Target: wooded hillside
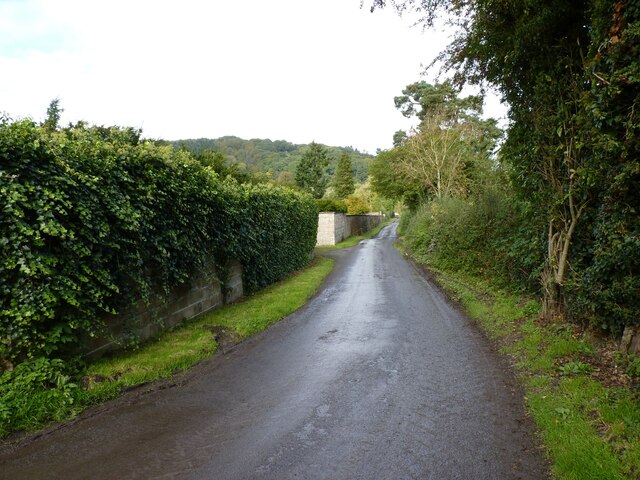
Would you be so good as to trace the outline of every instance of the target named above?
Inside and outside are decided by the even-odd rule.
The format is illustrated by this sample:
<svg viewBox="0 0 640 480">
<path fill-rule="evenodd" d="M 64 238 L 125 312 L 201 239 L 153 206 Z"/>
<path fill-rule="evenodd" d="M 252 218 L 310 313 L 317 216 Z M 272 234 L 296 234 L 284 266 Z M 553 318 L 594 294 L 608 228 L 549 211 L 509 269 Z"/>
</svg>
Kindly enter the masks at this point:
<svg viewBox="0 0 640 480">
<path fill-rule="evenodd" d="M 254 139 L 247 140 L 233 136 L 226 136 L 215 139 L 186 139 L 170 142 L 177 147 L 183 147 L 196 155 L 208 150 L 212 150 L 224 154 L 229 163 L 236 164 L 250 173 L 270 173 L 273 180 L 277 181 L 279 175 L 283 172 L 294 173 L 304 151 L 309 147 L 305 144 L 294 144 L 285 140 Z M 326 171 L 331 177 L 335 171 L 340 157 L 344 153 L 350 154 L 355 178 L 357 182 L 362 183 L 366 181 L 369 163 L 374 156 L 359 151 L 351 147 L 336 147 L 326 146 L 331 161 Z"/>
</svg>

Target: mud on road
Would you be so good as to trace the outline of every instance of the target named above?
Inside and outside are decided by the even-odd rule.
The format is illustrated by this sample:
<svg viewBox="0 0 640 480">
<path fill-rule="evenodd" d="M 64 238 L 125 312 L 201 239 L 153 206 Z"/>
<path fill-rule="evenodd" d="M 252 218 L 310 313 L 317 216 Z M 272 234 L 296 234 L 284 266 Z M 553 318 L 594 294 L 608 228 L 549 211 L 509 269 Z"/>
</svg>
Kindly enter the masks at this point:
<svg viewBox="0 0 640 480">
<path fill-rule="evenodd" d="M 0 453 L 0 479 L 114 479 L 137 478 L 212 479 L 548 479 L 548 466 L 536 440 L 532 422 L 525 414 L 521 390 L 503 362 L 474 324 L 447 302 L 446 298 L 393 248 L 396 225 L 392 223 L 377 237 L 350 249 L 330 252 L 338 263 L 320 293 L 302 309 L 253 338 L 207 360 L 177 378 L 137 392 L 131 392 L 76 421 L 13 450 Z"/>
</svg>

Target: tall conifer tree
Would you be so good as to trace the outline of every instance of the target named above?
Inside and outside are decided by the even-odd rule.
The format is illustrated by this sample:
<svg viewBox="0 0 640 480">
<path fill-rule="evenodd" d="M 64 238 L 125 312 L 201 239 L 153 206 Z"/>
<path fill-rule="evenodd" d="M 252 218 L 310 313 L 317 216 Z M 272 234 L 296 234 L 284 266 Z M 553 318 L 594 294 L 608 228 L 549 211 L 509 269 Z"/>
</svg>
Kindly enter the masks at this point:
<svg viewBox="0 0 640 480">
<path fill-rule="evenodd" d="M 346 153 L 343 153 L 338 162 L 338 163 L 334 179 L 334 186 L 336 197 L 341 199 L 346 197 L 354 192 L 355 188 L 353 177 L 352 164 L 350 156 Z"/>
</svg>

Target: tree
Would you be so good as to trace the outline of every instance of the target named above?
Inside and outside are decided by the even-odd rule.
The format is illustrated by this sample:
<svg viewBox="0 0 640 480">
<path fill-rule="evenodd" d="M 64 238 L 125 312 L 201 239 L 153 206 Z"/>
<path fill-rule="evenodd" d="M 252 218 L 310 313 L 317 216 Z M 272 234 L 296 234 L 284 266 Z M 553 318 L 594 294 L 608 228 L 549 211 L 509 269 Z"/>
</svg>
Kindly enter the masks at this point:
<svg viewBox="0 0 640 480">
<path fill-rule="evenodd" d="M 546 225 L 547 253 L 541 278 L 544 289 L 544 314 L 548 317 L 566 314 L 570 303 L 580 306 L 581 314 L 614 331 L 638 320 L 640 313 L 637 291 L 640 287 L 640 262 L 634 260 L 640 255 L 640 227 L 637 214 L 638 196 L 627 192 L 637 192 L 640 173 L 638 158 L 638 127 L 640 120 L 640 12 L 636 2 L 609 0 L 526 0 L 514 2 L 497 2 L 490 0 L 403 0 L 391 2 L 399 11 L 409 8 L 421 13 L 423 25 L 430 26 L 439 16 L 448 18 L 458 28 L 453 40 L 437 59 L 453 74 L 456 83 L 492 84 L 497 87 L 510 107 L 510 125 L 502 154 L 512 173 L 512 184 L 520 196 L 533 204 Z M 421 105 L 419 91 L 406 91 L 402 105 L 409 111 Z M 386 0 L 372 0 L 372 9 L 385 6 Z"/>
<path fill-rule="evenodd" d="M 283 171 L 278 174 L 278 175 L 275 180 L 275 183 L 279 185 L 286 186 L 293 186 L 297 183 L 295 183 L 295 179 L 292 173 L 288 171 Z"/>
<path fill-rule="evenodd" d="M 42 124 L 43 127 L 48 130 L 53 131 L 58 129 L 61 115 L 64 110 L 60 106 L 60 99 L 56 98 L 50 102 L 46 112 L 46 118 Z"/>
<path fill-rule="evenodd" d="M 401 158 L 405 153 L 402 149 L 394 148 L 395 149 L 380 151 L 369 167 L 371 186 L 373 191 L 377 194 L 385 198 L 393 200 L 395 202 L 402 202 L 411 209 L 415 209 L 422 199 L 426 197 L 425 187 L 407 176 L 396 168 L 396 164 L 401 161 Z"/>
<path fill-rule="evenodd" d="M 354 192 L 355 186 L 353 176 L 352 165 L 350 155 L 344 152 L 339 159 L 336 171 L 334 177 L 334 188 L 336 197 L 342 199 L 350 195 Z"/>
<path fill-rule="evenodd" d="M 396 98 L 396 106 L 407 116 L 416 115 L 421 121 L 420 125 L 395 148 L 395 154 L 379 156 L 381 160 L 375 161 L 371 169 L 374 189 L 381 194 L 397 198 L 397 190 L 402 191 L 402 196 L 414 206 L 423 198 L 442 198 L 452 196 L 466 196 L 473 184 L 481 178 L 481 172 L 490 168 L 489 159 L 500 133 L 494 120 L 481 120 L 482 101 L 478 96 L 458 97 L 449 83 L 431 85 L 420 81 L 408 86 L 403 92 L 404 96 Z M 386 167 L 379 162 L 388 160 Z"/>
<path fill-rule="evenodd" d="M 393 147 L 397 147 L 403 144 L 407 138 L 407 133 L 403 130 L 399 130 L 394 133 L 393 138 Z"/>
<path fill-rule="evenodd" d="M 454 196 L 466 196 L 472 187 L 474 181 L 482 177 L 476 172 L 489 169 L 489 156 L 500 133 L 494 123 L 484 121 L 475 116 L 463 121 L 458 117 L 451 117 L 446 104 L 424 117 L 417 131 L 409 137 L 401 148 L 405 153 L 399 156 L 395 166 L 396 170 L 424 186 L 430 197 L 438 199 Z M 487 139 L 494 139 L 482 149 L 481 144 L 485 143 Z"/>
<path fill-rule="evenodd" d="M 210 149 L 206 149 L 197 154 L 194 155 L 195 159 L 202 165 L 214 171 L 222 178 L 231 177 L 236 179 L 240 183 L 248 183 L 252 180 L 252 176 L 245 170 L 241 169 L 239 164 L 229 162 L 227 157 L 222 153 Z"/>
<path fill-rule="evenodd" d="M 298 186 L 303 189 L 308 191 L 315 198 L 322 198 L 325 192 L 328 181 L 325 175 L 325 169 L 329 164 L 329 160 L 326 149 L 322 145 L 312 142 L 304 153 L 296 169 L 295 179 Z"/>
<path fill-rule="evenodd" d="M 371 185 L 371 180 L 369 177 L 365 182 L 359 185 L 355 190 L 354 195 L 363 198 L 365 202 L 369 205 L 370 211 L 381 212 L 389 216 L 392 216 L 394 212 L 395 201 L 391 199 L 383 197 L 374 192 Z"/>
<path fill-rule="evenodd" d="M 402 91 L 402 95 L 394 98 L 395 105 L 405 117 L 410 118 L 416 116 L 421 122 L 430 117 L 437 116 L 443 124 L 462 121 L 469 116 L 473 117 L 482 111 L 483 100 L 481 96 L 475 95 L 464 97 L 459 97 L 455 89 L 449 82 L 431 84 L 421 81 L 409 85 Z M 401 132 L 396 132 L 397 136 Z"/>
</svg>

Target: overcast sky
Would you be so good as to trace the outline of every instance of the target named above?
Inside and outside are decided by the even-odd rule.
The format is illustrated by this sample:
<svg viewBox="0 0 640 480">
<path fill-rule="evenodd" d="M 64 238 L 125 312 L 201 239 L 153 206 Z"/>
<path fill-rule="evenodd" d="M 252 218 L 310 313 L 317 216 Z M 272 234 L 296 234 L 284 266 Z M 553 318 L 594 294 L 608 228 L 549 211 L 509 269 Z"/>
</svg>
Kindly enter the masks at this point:
<svg viewBox="0 0 640 480">
<path fill-rule="evenodd" d="M 118 0 L 100 1 L 74 0 L 0 0 L 0 110 L 13 118 L 28 117 L 40 121 L 51 99 L 59 98 L 64 112 L 62 122 L 85 120 L 92 124 L 142 127 L 145 138 L 178 139 L 235 135 L 244 138 L 284 139 L 295 143 L 317 142 L 335 146 L 350 146 L 372 153 L 378 148 L 390 148 L 393 133 L 409 124 L 395 108 L 392 100 L 405 86 L 421 79 L 422 65 L 430 62 L 446 43 L 447 36 L 441 32 L 423 32 L 419 27 L 411 28 L 411 19 L 401 19 L 390 9 L 370 13 L 367 7 L 360 9 L 360 0 L 170 0 Z M 495 100 L 487 109 L 495 116 L 502 114 Z"/>
</svg>

